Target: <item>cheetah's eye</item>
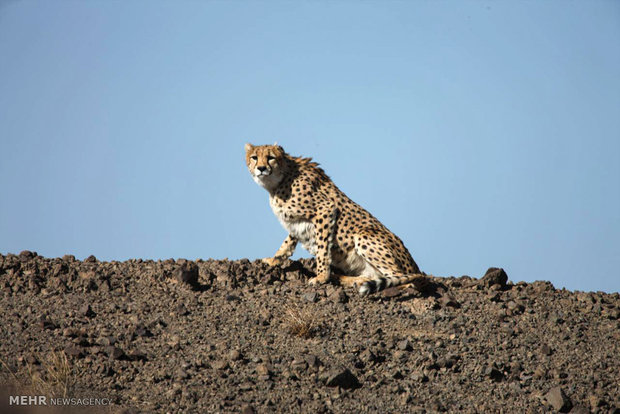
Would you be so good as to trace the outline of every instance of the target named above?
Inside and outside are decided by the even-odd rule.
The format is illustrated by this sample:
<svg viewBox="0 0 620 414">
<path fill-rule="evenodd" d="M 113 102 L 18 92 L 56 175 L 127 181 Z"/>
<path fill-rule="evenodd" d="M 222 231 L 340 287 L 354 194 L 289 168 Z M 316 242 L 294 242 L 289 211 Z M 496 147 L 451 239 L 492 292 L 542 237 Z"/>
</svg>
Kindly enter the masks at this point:
<svg viewBox="0 0 620 414">
<path fill-rule="evenodd" d="M 254 155 L 255 156 L 251 156 L 250 158 L 255 161 L 257 161 L 258 157 Z"/>
<path fill-rule="evenodd" d="M 268 162 L 275 159 L 273 156 L 267 156 L 267 160 Z"/>
</svg>

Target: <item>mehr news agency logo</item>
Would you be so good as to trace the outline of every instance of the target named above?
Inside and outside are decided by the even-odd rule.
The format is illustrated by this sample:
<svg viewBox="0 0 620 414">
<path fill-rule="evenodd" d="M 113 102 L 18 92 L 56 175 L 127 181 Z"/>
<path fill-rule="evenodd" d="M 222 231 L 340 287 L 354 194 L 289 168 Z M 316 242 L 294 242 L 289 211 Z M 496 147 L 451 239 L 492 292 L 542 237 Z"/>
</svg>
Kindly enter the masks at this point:
<svg viewBox="0 0 620 414">
<path fill-rule="evenodd" d="M 85 398 L 49 398 L 43 395 L 17 395 L 15 396 L 9 396 L 9 405 L 12 406 L 104 406 L 112 404 L 111 399 L 107 398 L 93 398 L 89 397 Z"/>
</svg>

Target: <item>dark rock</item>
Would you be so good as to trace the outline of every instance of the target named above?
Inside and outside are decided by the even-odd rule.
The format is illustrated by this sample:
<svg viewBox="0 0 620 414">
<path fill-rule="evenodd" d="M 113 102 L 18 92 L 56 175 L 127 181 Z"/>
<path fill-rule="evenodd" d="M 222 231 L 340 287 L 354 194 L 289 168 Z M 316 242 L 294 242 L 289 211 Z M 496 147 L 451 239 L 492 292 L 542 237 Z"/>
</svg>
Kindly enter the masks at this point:
<svg viewBox="0 0 620 414">
<path fill-rule="evenodd" d="M 364 350 L 360 355 L 360 359 L 365 363 L 375 362 L 378 361 L 378 357 L 369 349 Z"/>
<path fill-rule="evenodd" d="M 426 382 L 430 379 L 422 372 L 416 372 L 418 371 L 411 373 L 410 378 L 415 382 Z"/>
<path fill-rule="evenodd" d="M 46 316 L 42 315 L 39 319 L 39 323 L 42 328 L 45 329 L 56 329 L 58 326 Z"/>
<path fill-rule="evenodd" d="M 547 344 L 543 344 L 541 348 L 541 353 L 544 355 L 548 356 L 552 355 L 553 351 L 551 347 L 550 348 Z"/>
<path fill-rule="evenodd" d="M 84 331 L 77 328 L 72 327 L 68 327 L 64 329 L 63 330 L 62 335 L 66 337 L 70 337 L 72 338 L 85 336 L 86 334 Z"/>
<path fill-rule="evenodd" d="M 68 356 L 76 358 L 81 358 L 85 355 L 84 354 L 81 348 L 75 346 L 69 345 L 64 349 L 64 353 Z"/>
<path fill-rule="evenodd" d="M 138 323 L 134 329 L 134 335 L 138 337 L 149 337 L 153 336 L 152 332 L 142 323 Z"/>
<path fill-rule="evenodd" d="M 82 306 L 79 311 L 83 316 L 90 318 L 91 318 L 97 315 L 96 314 L 92 309 L 90 305 L 91 304 L 86 304 Z"/>
<path fill-rule="evenodd" d="M 86 263 L 94 263 L 98 261 L 94 255 L 90 255 L 83 261 Z"/>
<path fill-rule="evenodd" d="M 315 303 L 318 301 L 318 296 L 317 292 L 311 292 L 303 295 L 304 300 L 308 302 Z"/>
<path fill-rule="evenodd" d="M 199 271 L 198 267 L 195 263 L 191 262 L 185 262 L 174 271 L 173 275 L 176 280 L 181 283 L 194 287 L 198 285 L 198 281 Z"/>
<path fill-rule="evenodd" d="M 399 287 L 391 287 L 384 290 L 383 289 L 382 295 L 383 297 L 390 298 L 398 297 L 398 296 L 402 295 L 403 291 L 404 290 L 397 288 Z"/>
<path fill-rule="evenodd" d="M 115 344 L 117 339 L 111 336 L 106 336 L 104 337 L 100 337 L 97 341 L 98 344 L 104 346 L 110 346 Z"/>
<path fill-rule="evenodd" d="M 457 300 L 452 297 L 448 295 L 444 295 L 438 299 L 439 302 L 441 306 L 446 307 L 459 308 L 460 304 Z"/>
<path fill-rule="evenodd" d="M 106 348 L 105 346 L 105 351 L 111 359 L 115 360 L 119 360 L 125 358 L 125 354 L 123 350 L 115 346 L 107 346 Z"/>
<path fill-rule="evenodd" d="M 336 289 L 332 295 L 330 296 L 330 300 L 331 300 L 336 303 L 346 303 L 349 301 L 349 297 L 343 289 Z"/>
<path fill-rule="evenodd" d="M 326 385 L 329 387 L 338 387 L 346 389 L 352 389 L 359 388 L 361 385 L 359 381 L 355 375 L 348 369 L 343 367 L 341 367 L 334 370 L 330 371 L 327 378 Z"/>
<path fill-rule="evenodd" d="M 146 361 L 147 357 L 145 352 L 140 350 L 133 350 L 135 351 L 128 352 L 126 356 L 130 361 Z"/>
<path fill-rule="evenodd" d="M 182 304 L 177 305 L 176 309 L 176 313 L 181 316 L 185 316 L 189 314 L 189 312 L 185 306 L 185 305 L 181 303 Z"/>
<path fill-rule="evenodd" d="M 484 375 L 489 378 L 493 381 L 495 382 L 499 382 L 503 380 L 504 376 L 504 375 L 501 371 L 491 365 L 484 370 Z"/>
<path fill-rule="evenodd" d="M 436 363 L 439 368 L 451 368 L 456 364 L 458 360 L 458 356 L 454 355 L 446 355 L 448 356 L 441 357 L 437 359 Z"/>
<path fill-rule="evenodd" d="M 18 256 L 22 261 L 27 261 L 32 259 L 36 257 L 37 255 L 37 254 L 28 250 L 23 250 L 25 251 L 21 251 Z"/>
<path fill-rule="evenodd" d="M 349 302 L 349 295 L 342 289 L 341 289 L 336 292 L 336 298 L 335 298 L 338 303 L 345 303 Z"/>
<path fill-rule="evenodd" d="M 556 410 L 563 413 L 565 412 L 569 412 L 572 407 L 572 403 L 561 387 L 553 387 L 545 396 L 545 398 L 550 405 Z"/>
<path fill-rule="evenodd" d="M 505 286 L 508 279 L 508 277 L 504 269 L 491 267 L 487 271 L 484 276 L 480 279 L 479 283 L 484 286 L 489 287 L 496 285 Z"/>
<path fill-rule="evenodd" d="M 575 405 L 570 411 L 571 414 L 590 414 L 590 410 L 589 410 L 583 406 L 579 405 Z"/>
</svg>

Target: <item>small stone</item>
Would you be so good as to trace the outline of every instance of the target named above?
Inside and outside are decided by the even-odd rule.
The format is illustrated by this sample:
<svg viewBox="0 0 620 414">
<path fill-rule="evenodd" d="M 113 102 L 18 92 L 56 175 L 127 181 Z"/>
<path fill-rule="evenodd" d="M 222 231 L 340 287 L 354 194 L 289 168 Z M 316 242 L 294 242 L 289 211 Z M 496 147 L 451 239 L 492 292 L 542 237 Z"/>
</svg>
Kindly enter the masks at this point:
<svg viewBox="0 0 620 414">
<path fill-rule="evenodd" d="M 348 302 L 349 298 L 345 291 L 342 289 L 336 289 L 332 295 L 330 296 L 330 300 L 331 300 L 336 303 L 343 303 L 343 304 Z"/>
<path fill-rule="evenodd" d="M 84 357 L 84 354 L 81 348 L 75 346 L 69 345 L 64 349 L 64 353 L 68 356 L 76 358 L 80 358 Z"/>
<path fill-rule="evenodd" d="M 596 409 L 602 405 L 603 405 L 603 400 L 597 395 L 593 394 L 588 397 L 588 400 L 592 409 L 592 410 Z"/>
<path fill-rule="evenodd" d="M 570 400 L 561 387 L 553 387 L 545 396 L 545 398 L 550 405 L 556 410 L 560 412 L 568 412 L 572 408 L 572 404 Z"/>
<path fill-rule="evenodd" d="M 198 267 L 195 263 L 191 262 L 186 262 L 183 264 L 174 271 L 173 275 L 178 282 L 194 287 L 198 285 L 198 275 L 199 271 Z"/>
<path fill-rule="evenodd" d="M 397 346 L 399 347 L 397 348 L 403 351 L 410 351 L 414 348 L 413 347 L 410 341 L 406 339 L 401 341 L 400 341 Z"/>
<path fill-rule="evenodd" d="M 89 263 L 93 263 L 97 262 L 97 260 L 95 256 L 93 255 L 89 255 L 84 261 L 84 262 Z"/>
<path fill-rule="evenodd" d="M 110 346 L 115 344 L 116 343 L 116 339 L 114 337 L 110 336 L 105 336 L 107 337 L 102 337 L 97 340 L 97 343 L 103 346 Z"/>
<path fill-rule="evenodd" d="M 328 375 L 326 383 L 327 387 L 338 387 L 346 389 L 352 389 L 359 388 L 361 385 L 359 381 L 355 375 L 348 369 L 343 367 L 339 368 L 331 371 Z"/>
<path fill-rule="evenodd" d="M 436 364 L 437 364 L 439 368 L 447 368 L 447 369 L 451 368 L 456 364 L 458 360 L 458 356 L 454 355 L 449 355 L 442 357 L 438 358 Z"/>
<path fill-rule="evenodd" d="M 180 303 L 176 308 L 176 313 L 181 316 L 184 316 L 189 314 L 189 312 L 183 303 Z"/>
<path fill-rule="evenodd" d="M 97 315 L 96 314 L 92 309 L 90 305 L 91 304 L 86 304 L 82 306 L 79 311 L 83 316 L 90 318 L 91 318 Z"/>
<path fill-rule="evenodd" d="M 395 370 L 391 375 L 392 378 L 397 380 L 400 379 L 405 378 L 400 370 Z"/>
<path fill-rule="evenodd" d="M 115 360 L 119 360 L 123 358 L 125 354 L 123 350 L 117 347 L 113 346 L 106 346 L 105 351 L 111 359 Z"/>
<path fill-rule="evenodd" d="M 321 360 L 320 362 L 319 358 L 314 355 L 306 355 L 304 358 L 309 367 L 314 368 L 318 368 L 320 364 L 321 366 Z"/>
<path fill-rule="evenodd" d="M 255 411 L 253 407 L 249 405 L 244 405 L 241 410 L 241 414 L 255 414 Z"/>
<path fill-rule="evenodd" d="M 238 350 L 234 349 L 229 352 L 228 357 L 231 361 L 236 361 L 241 359 L 241 354 Z"/>
<path fill-rule="evenodd" d="M 66 337 L 75 337 L 79 336 L 79 330 L 75 328 L 70 327 L 66 327 L 68 328 L 63 329 L 62 335 Z"/>
<path fill-rule="evenodd" d="M 134 329 L 134 334 L 135 336 L 144 337 L 148 337 L 153 336 L 149 329 L 145 327 L 143 323 L 138 323 Z"/>
<path fill-rule="evenodd" d="M 140 350 L 135 350 L 133 351 L 132 351 L 127 354 L 127 358 L 131 361 L 146 361 L 147 359 L 146 353 Z"/>
<path fill-rule="evenodd" d="M 221 360 L 214 362 L 212 365 L 213 368 L 217 370 L 226 370 L 224 369 L 228 368 L 228 362 L 224 360 Z"/>
<path fill-rule="evenodd" d="M 318 296 L 317 292 L 311 292 L 303 295 L 304 300 L 308 302 L 315 303 L 318 301 Z"/>
<path fill-rule="evenodd" d="M 190 377 L 188 373 L 183 369 L 181 368 L 177 370 L 175 374 L 175 377 L 180 380 L 185 380 L 189 378 Z"/>
<path fill-rule="evenodd" d="M 489 378 L 494 382 L 498 382 L 502 381 L 504 377 L 503 373 L 496 368 L 492 366 L 488 366 L 484 371 L 484 375 Z"/>
<path fill-rule="evenodd" d="M 439 303 L 444 307 L 460 308 L 460 303 L 455 299 L 452 297 L 448 295 L 444 295 L 439 299 Z"/>
<path fill-rule="evenodd" d="M 542 379 L 547 377 L 547 371 L 542 364 L 535 369 L 533 373 L 533 377 L 537 379 Z"/>
<path fill-rule="evenodd" d="M 37 254 L 28 250 L 24 250 L 20 252 L 18 256 L 19 256 L 20 260 L 25 261 L 33 259 Z"/>
<path fill-rule="evenodd" d="M 553 351 L 547 344 L 543 344 L 541 348 L 541 352 L 543 355 L 550 356 L 553 352 Z"/>
<path fill-rule="evenodd" d="M 391 287 L 386 289 L 382 292 L 382 296 L 388 298 L 393 298 L 402 295 L 403 291 L 404 290 L 397 288 L 399 287 Z"/>
<path fill-rule="evenodd" d="M 488 287 L 495 285 L 505 286 L 508 279 L 508 277 L 504 269 L 491 267 L 487 271 L 484 276 L 480 279 L 479 284 Z"/>
<path fill-rule="evenodd" d="M 416 382 L 426 382 L 430 379 L 422 372 L 413 372 L 410 377 L 411 377 L 412 380 Z"/>
<path fill-rule="evenodd" d="M 43 315 L 42 315 L 39 320 L 39 322 L 40 326 L 44 329 L 53 329 L 57 328 L 57 325 L 48 318 L 47 316 Z"/>
<path fill-rule="evenodd" d="M 525 309 L 526 308 L 522 305 L 517 303 L 517 302 L 510 300 L 506 305 L 507 309 L 513 313 L 514 314 L 522 314 Z"/>
<path fill-rule="evenodd" d="M 360 354 L 360 358 L 363 362 L 367 364 L 367 363 L 374 362 L 378 360 L 377 356 L 369 349 L 367 349 Z"/>
<path fill-rule="evenodd" d="M 590 410 L 589 410 L 583 406 L 579 405 L 575 405 L 570 411 L 571 414 L 590 414 Z"/>
<path fill-rule="evenodd" d="M 266 364 L 258 364 L 256 368 L 256 372 L 259 376 L 260 377 L 268 376 L 268 378 L 271 374 L 271 372 L 269 368 Z"/>
</svg>

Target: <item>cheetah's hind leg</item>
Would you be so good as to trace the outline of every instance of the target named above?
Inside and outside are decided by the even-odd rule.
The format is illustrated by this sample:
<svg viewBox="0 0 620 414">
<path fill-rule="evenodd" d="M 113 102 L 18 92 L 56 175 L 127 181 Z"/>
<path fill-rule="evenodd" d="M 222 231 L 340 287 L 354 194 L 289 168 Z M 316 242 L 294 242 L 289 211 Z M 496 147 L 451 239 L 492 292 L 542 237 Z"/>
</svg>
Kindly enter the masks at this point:
<svg viewBox="0 0 620 414">
<path fill-rule="evenodd" d="M 408 284 L 413 284 L 417 290 L 422 291 L 428 286 L 428 278 L 420 270 L 400 239 L 393 235 L 380 234 L 369 230 L 360 233 L 355 239 L 355 250 L 366 262 L 368 267 L 376 270 L 376 274 L 368 277 L 359 287 L 359 293 L 363 296 L 395 286 L 400 286 Z"/>
</svg>

